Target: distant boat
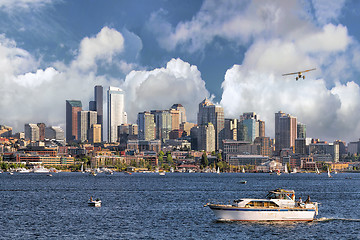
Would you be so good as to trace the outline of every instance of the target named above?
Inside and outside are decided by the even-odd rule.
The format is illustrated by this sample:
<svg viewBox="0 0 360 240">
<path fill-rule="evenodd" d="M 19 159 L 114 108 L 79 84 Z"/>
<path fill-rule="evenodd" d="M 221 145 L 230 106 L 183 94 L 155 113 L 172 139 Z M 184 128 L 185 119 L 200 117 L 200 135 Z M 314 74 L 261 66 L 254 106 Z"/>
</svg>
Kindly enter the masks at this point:
<svg viewBox="0 0 360 240">
<path fill-rule="evenodd" d="M 54 175 L 50 174 L 48 174 L 46 175 L 52 177 Z"/>
<path fill-rule="evenodd" d="M 297 169 L 295 167 L 291 173 L 297 173 Z"/>
<path fill-rule="evenodd" d="M 339 173 L 335 170 L 334 169 L 334 174 L 338 174 Z"/>
<path fill-rule="evenodd" d="M 220 174 L 220 170 L 218 166 L 217 170 L 217 174 Z"/>
<path fill-rule="evenodd" d="M 165 172 L 159 172 L 160 177 L 161 176 L 165 176 Z"/>
<path fill-rule="evenodd" d="M 81 173 L 85 173 L 84 170 L 83 164 L 82 163 L 81 169 Z"/>
<path fill-rule="evenodd" d="M 330 178 L 332 177 L 330 173 L 329 166 L 327 170 L 329 171 L 327 171 L 328 175 L 329 179 Z"/>
<path fill-rule="evenodd" d="M 42 166 L 36 166 L 35 168 L 34 166 L 33 172 L 36 173 L 49 173 L 50 170 L 46 168 L 45 168 Z"/>
<path fill-rule="evenodd" d="M 88 202 L 89 207 L 90 206 L 97 207 L 101 207 L 101 201 L 98 197 L 96 200 L 93 200 L 93 199 L 91 196 Z"/>
<path fill-rule="evenodd" d="M 288 170 L 287 164 L 285 164 L 285 168 L 284 173 L 287 174 L 289 173 Z"/>
<path fill-rule="evenodd" d="M 245 173 L 245 169 L 243 167 L 242 169 L 242 173 Z"/>
<path fill-rule="evenodd" d="M 240 183 L 242 184 L 246 184 L 248 182 L 245 180 L 241 180 Z"/>
<path fill-rule="evenodd" d="M 93 176 L 97 176 L 97 174 L 95 170 L 94 170 L 92 171 L 91 171 L 89 175 Z"/>
<path fill-rule="evenodd" d="M 316 174 L 321 174 L 318 168 L 316 162 L 315 164 Z"/>
</svg>

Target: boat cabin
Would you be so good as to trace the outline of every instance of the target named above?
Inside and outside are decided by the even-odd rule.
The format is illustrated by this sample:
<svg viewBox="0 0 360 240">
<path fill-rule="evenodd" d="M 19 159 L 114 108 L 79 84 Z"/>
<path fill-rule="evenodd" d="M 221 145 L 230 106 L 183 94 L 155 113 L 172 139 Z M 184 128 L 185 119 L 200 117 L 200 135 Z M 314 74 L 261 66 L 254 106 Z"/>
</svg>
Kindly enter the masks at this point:
<svg viewBox="0 0 360 240">
<path fill-rule="evenodd" d="M 293 190 L 275 189 L 277 190 L 269 191 L 269 192 L 266 196 L 267 199 L 275 199 L 290 200 L 294 201 L 295 199 L 295 191 Z"/>
</svg>

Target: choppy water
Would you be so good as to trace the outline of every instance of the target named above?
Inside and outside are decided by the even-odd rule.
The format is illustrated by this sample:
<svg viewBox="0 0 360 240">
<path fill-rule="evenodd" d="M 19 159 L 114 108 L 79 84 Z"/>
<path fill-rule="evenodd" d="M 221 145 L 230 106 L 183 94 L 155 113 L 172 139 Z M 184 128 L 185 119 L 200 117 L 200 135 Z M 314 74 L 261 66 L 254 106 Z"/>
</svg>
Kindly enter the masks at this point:
<svg viewBox="0 0 360 240">
<path fill-rule="evenodd" d="M 331 178 L 326 175 L 304 174 L 273 175 L 265 174 L 185 174 L 175 173 L 164 176 L 153 174 L 138 174 L 126 175 L 119 173 L 112 175 L 99 175 L 95 177 L 79 173 L 63 173 L 55 174 L 51 177 L 39 174 L 18 174 L 10 175 L 3 173 L 0 177 L 0 239 L 150 239 L 320 239 L 360 239 L 360 174 L 350 174 L 340 173 Z M 223 201 L 242 197 L 261 198 L 270 190 L 278 187 L 293 189 L 304 199 L 310 194 L 312 201 L 320 202 L 318 220 L 308 223 L 275 223 L 217 222 L 211 210 L 202 206 L 210 199 Z M 99 197 L 103 203 L 101 208 L 87 207 L 87 201 L 90 196 Z M 239 184 L 242 179 L 248 180 L 247 184 Z"/>
</svg>

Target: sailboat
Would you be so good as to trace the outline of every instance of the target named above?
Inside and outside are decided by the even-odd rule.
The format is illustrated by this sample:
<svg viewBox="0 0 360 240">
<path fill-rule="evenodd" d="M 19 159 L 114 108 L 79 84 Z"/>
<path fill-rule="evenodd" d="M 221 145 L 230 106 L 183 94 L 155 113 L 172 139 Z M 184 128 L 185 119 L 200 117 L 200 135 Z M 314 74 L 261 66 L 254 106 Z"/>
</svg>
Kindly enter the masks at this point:
<svg viewBox="0 0 360 240">
<path fill-rule="evenodd" d="M 285 166 L 284 173 L 286 174 L 290 173 L 288 171 L 287 164 L 285 164 Z"/>
<path fill-rule="evenodd" d="M 316 164 L 315 162 L 316 175 L 317 174 L 321 174 Z"/>
<path fill-rule="evenodd" d="M 83 164 L 82 163 L 81 169 L 81 173 L 85 173 L 84 170 Z"/>
<path fill-rule="evenodd" d="M 220 174 L 220 170 L 218 166 L 217 170 L 217 174 Z"/>
<path fill-rule="evenodd" d="M 328 177 L 331 178 L 332 177 L 330 173 L 329 167 L 326 169 L 328 170 L 327 174 L 328 172 Z"/>
<path fill-rule="evenodd" d="M 242 169 L 242 173 L 245 173 L 245 169 L 243 167 Z"/>
</svg>

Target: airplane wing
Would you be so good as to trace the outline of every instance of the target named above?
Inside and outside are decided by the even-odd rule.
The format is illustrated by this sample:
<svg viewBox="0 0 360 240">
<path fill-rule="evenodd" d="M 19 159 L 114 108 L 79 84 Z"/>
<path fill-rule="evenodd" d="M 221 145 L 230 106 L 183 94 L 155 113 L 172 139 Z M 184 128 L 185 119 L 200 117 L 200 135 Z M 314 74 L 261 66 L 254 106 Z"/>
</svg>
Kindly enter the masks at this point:
<svg viewBox="0 0 360 240">
<path fill-rule="evenodd" d="M 290 73 L 282 74 L 282 76 L 290 75 L 299 74 L 301 72 L 293 72 L 295 73 Z"/>
<path fill-rule="evenodd" d="M 303 72 L 307 72 L 312 71 L 317 69 L 315 68 L 311 69 L 310 69 L 302 71 Z"/>
</svg>

